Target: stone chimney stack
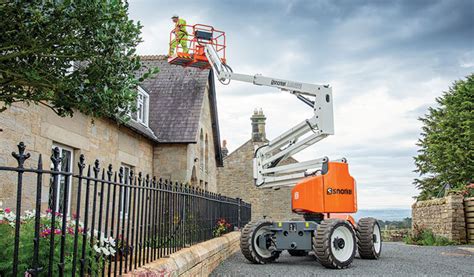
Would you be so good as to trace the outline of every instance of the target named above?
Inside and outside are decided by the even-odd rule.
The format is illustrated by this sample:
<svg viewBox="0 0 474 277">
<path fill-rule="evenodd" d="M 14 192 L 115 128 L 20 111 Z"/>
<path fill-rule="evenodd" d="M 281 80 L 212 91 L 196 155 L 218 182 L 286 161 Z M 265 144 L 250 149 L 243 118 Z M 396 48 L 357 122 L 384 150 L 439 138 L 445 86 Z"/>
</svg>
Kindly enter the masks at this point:
<svg viewBox="0 0 474 277">
<path fill-rule="evenodd" d="M 228 152 L 229 152 L 226 146 L 227 142 L 228 141 L 224 140 L 222 141 L 222 145 L 221 149 L 223 158 L 227 157 L 228 156 Z"/>
<path fill-rule="evenodd" d="M 251 118 L 252 132 L 252 141 L 255 142 L 264 142 L 266 138 L 265 129 L 265 122 L 266 118 L 261 108 L 259 110 L 255 109 L 253 114 Z"/>
</svg>

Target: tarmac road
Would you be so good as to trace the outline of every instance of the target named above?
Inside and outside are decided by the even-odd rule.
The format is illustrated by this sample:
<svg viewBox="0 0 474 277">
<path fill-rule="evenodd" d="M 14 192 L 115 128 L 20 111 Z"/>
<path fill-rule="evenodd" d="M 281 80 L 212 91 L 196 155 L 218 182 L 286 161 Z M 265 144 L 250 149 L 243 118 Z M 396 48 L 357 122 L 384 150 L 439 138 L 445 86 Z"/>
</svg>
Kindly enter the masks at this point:
<svg viewBox="0 0 474 277">
<path fill-rule="evenodd" d="M 313 256 L 299 257 L 292 257 L 285 251 L 275 263 L 262 265 L 253 264 L 246 260 L 240 251 L 230 257 L 212 272 L 211 276 L 295 276 L 334 275 L 338 276 L 359 275 L 371 276 L 376 275 L 409 276 L 419 275 L 434 276 L 474 276 L 474 246 L 413 246 L 400 243 L 393 243 L 387 242 L 383 244 L 382 254 L 379 260 L 361 260 L 357 255 L 352 264 L 349 268 L 342 270 L 336 270 L 326 269 L 316 261 Z"/>
</svg>

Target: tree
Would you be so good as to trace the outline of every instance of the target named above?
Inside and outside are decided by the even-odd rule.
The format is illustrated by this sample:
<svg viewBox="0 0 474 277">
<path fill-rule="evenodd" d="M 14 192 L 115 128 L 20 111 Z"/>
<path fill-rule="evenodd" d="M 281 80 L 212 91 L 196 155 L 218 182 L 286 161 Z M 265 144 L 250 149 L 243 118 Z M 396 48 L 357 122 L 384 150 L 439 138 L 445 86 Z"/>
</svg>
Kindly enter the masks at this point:
<svg viewBox="0 0 474 277">
<path fill-rule="evenodd" d="M 141 40 L 140 35 L 141 25 L 127 18 L 128 4 L 120 0 L 102 1 L 98 0 L 84 1 L 62 0 L 31 1 L 23 0 L 10 1 L 0 0 L 0 25 L 2 29 L 0 40 L 0 103 L 0 112 L 15 102 L 22 102 L 46 105 L 61 116 L 73 116 L 74 109 L 94 117 L 102 117 L 123 118 L 134 106 L 137 86 L 140 81 L 157 71 L 152 68 L 139 79 L 135 74 L 141 66 L 139 56 L 135 55 L 135 48 Z"/>
<path fill-rule="evenodd" d="M 471 74 L 464 80 L 455 81 L 452 87 L 440 97 L 436 99 L 438 107 L 430 107 L 427 114 L 419 119 L 423 124 L 421 136 L 417 144 L 420 148 L 418 154 L 415 158 L 416 172 L 420 173 L 420 178 L 415 179 L 414 183 L 421 191 L 418 199 L 428 199 L 438 194 L 447 183 L 453 189 L 461 189 L 474 179 L 474 74 Z"/>
</svg>

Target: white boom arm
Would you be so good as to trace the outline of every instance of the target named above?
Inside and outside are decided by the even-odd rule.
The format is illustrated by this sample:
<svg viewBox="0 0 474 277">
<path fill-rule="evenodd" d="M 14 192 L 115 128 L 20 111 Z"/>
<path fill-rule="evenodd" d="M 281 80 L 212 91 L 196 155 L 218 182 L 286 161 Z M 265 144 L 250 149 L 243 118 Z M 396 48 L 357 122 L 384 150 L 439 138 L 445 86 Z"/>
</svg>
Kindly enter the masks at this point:
<svg viewBox="0 0 474 277">
<path fill-rule="evenodd" d="M 332 100 L 332 90 L 329 86 L 321 85 L 317 85 L 267 77 L 260 75 L 250 75 L 233 73 L 229 66 L 222 63 L 212 44 L 206 44 L 205 53 L 210 63 L 218 78 L 221 82 L 235 80 L 251 83 L 255 85 L 274 87 L 292 93 L 299 99 L 313 108 L 315 114 L 310 118 L 305 120 L 268 143 L 256 150 L 254 160 L 254 170 L 255 186 L 263 188 L 277 188 L 283 186 L 291 186 L 296 184 L 300 180 L 308 175 L 307 170 L 311 169 L 315 170 L 322 169 L 324 163 L 328 161 L 327 157 L 286 165 L 278 165 L 279 161 L 283 160 L 303 150 L 313 144 L 334 133 L 333 109 Z"/>
</svg>

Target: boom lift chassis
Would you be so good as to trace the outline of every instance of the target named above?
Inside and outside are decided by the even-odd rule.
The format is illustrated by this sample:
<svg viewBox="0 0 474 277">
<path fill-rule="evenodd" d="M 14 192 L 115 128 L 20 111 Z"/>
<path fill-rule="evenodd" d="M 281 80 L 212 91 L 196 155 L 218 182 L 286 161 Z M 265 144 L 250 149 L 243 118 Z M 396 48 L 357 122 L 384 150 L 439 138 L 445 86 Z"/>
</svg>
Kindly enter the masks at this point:
<svg viewBox="0 0 474 277">
<path fill-rule="evenodd" d="M 357 248 L 361 259 L 379 259 L 382 245 L 380 227 L 375 218 L 362 218 L 356 223 L 352 217 L 344 214 L 357 212 L 355 180 L 349 174 L 347 161 L 343 159 L 332 161 L 325 157 L 287 165 L 278 165 L 281 161 L 301 151 L 334 133 L 332 89 L 329 85 L 317 85 L 263 76 L 234 73 L 225 61 L 225 33 L 206 25 L 197 24 L 191 27 L 191 54 L 178 53 L 169 59 L 169 63 L 206 68 L 212 68 L 218 80 L 224 84 L 229 84 L 232 79 L 257 85 L 276 88 L 290 93 L 312 108 L 314 112 L 312 117 L 303 121 L 271 141 L 256 149 L 254 157 L 254 173 L 255 185 L 259 188 L 276 189 L 286 186 L 295 186 L 292 190 L 292 211 L 303 215 L 305 221 L 288 221 L 276 222 L 264 219 L 250 222 L 242 229 L 241 244 L 241 251 L 250 262 L 263 264 L 275 261 L 285 249 L 293 256 L 303 256 L 313 251 L 318 261 L 325 267 L 339 269 L 348 267 L 352 262 Z M 217 41 L 223 38 L 223 43 Z"/>
</svg>

